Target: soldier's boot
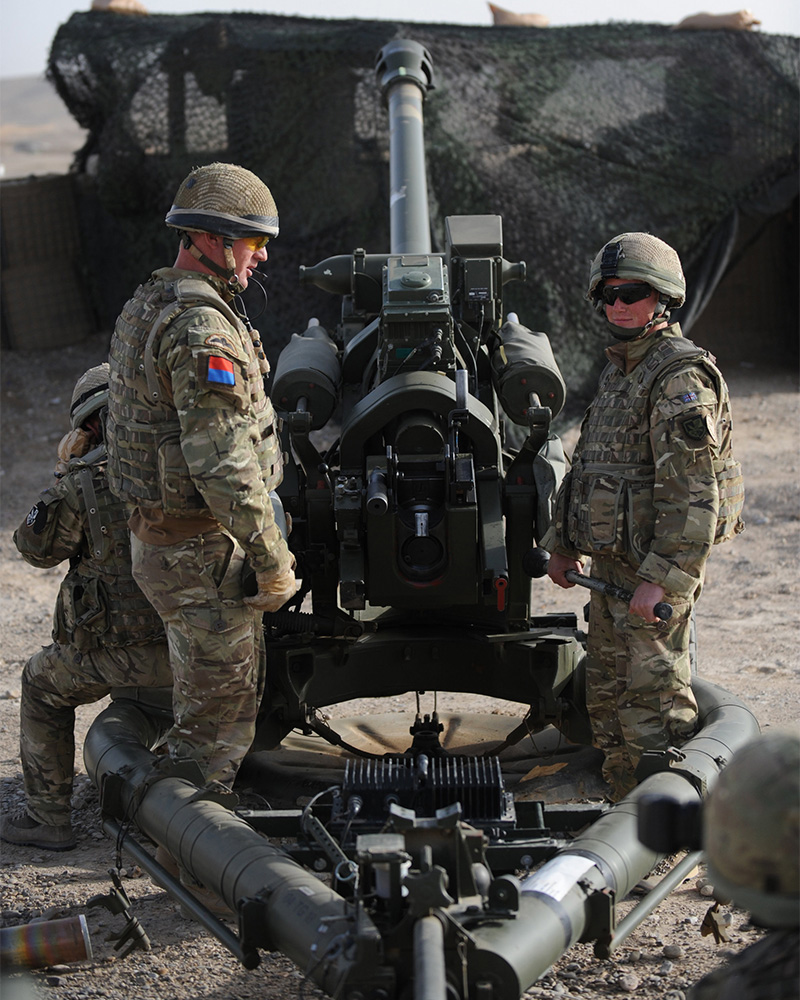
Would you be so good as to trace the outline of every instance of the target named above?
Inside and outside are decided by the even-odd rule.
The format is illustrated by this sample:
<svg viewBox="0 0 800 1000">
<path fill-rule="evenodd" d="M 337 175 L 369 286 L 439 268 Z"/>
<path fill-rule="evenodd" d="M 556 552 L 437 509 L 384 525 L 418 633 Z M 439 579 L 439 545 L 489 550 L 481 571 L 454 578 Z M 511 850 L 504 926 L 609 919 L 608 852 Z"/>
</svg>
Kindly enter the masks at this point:
<svg viewBox="0 0 800 1000">
<path fill-rule="evenodd" d="M 49 825 L 37 822 L 26 811 L 19 814 L 3 816 L 0 820 L 0 839 L 8 843 L 53 851 L 67 851 L 76 847 L 76 840 L 70 823 L 59 825 Z"/>
<path fill-rule="evenodd" d="M 626 768 L 626 763 L 621 761 L 616 757 L 607 755 L 602 768 L 602 775 L 608 787 L 605 798 L 612 803 L 618 802 L 637 786 L 636 777 Z"/>
</svg>

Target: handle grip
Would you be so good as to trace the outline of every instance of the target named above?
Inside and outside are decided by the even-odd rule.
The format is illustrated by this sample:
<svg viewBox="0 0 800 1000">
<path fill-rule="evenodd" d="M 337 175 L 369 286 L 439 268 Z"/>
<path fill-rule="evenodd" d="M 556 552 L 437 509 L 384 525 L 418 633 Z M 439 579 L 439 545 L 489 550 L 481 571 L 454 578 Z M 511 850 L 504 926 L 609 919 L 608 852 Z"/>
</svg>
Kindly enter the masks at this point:
<svg viewBox="0 0 800 1000">
<path fill-rule="evenodd" d="M 612 584 L 589 577 L 575 570 L 567 570 L 564 575 L 569 582 L 612 596 L 629 603 L 633 595 L 629 592 Z M 658 602 L 653 609 L 654 616 L 663 621 L 667 621 L 672 617 L 673 607 L 667 602 Z"/>
</svg>

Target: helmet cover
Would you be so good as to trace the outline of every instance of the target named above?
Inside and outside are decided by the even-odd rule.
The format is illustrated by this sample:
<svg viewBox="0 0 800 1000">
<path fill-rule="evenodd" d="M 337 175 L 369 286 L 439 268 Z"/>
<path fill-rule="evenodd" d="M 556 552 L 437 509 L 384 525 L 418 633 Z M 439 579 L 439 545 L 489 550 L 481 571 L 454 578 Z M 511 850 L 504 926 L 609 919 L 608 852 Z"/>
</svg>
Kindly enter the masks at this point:
<svg viewBox="0 0 800 1000">
<path fill-rule="evenodd" d="M 774 927 L 797 927 L 800 922 L 800 737 L 787 730 L 775 730 L 757 737 L 738 750 L 720 776 L 703 809 L 703 840 L 707 858 L 709 878 L 718 892 L 749 911 L 760 925 Z"/>
<path fill-rule="evenodd" d="M 278 211 L 270 190 L 254 173 L 238 165 L 216 162 L 195 169 L 184 179 L 177 192 L 172 206 L 165 218 L 166 225 L 182 231 L 204 232 L 229 238 L 233 240 L 255 235 L 277 236 L 279 229 Z"/>
<path fill-rule="evenodd" d="M 107 405 L 109 392 L 109 380 L 110 368 L 109 363 L 105 362 L 87 370 L 77 381 L 72 396 L 70 407 L 70 422 L 73 430 L 79 428 L 91 414 Z"/>
<path fill-rule="evenodd" d="M 610 240 L 596 255 L 591 266 L 587 296 L 592 302 L 597 302 L 599 291 L 605 279 L 613 277 L 646 282 L 669 300 L 667 304 L 669 308 L 681 306 L 685 300 L 686 285 L 679 256 L 675 250 L 662 240 L 648 233 L 623 233 Z"/>
</svg>

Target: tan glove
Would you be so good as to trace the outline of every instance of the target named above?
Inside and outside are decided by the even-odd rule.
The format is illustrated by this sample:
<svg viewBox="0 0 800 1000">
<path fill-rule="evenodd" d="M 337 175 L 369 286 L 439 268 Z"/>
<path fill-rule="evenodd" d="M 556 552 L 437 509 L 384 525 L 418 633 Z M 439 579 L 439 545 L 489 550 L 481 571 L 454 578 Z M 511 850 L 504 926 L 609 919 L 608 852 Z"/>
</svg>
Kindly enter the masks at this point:
<svg viewBox="0 0 800 1000">
<path fill-rule="evenodd" d="M 82 457 L 91 449 L 95 440 L 94 436 L 91 432 L 78 427 L 64 435 L 60 441 L 57 448 L 58 460 L 55 467 L 54 474 L 58 479 L 66 474 L 68 464 L 71 459 Z"/>
<path fill-rule="evenodd" d="M 255 574 L 258 590 L 254 596 L 244 598 L 244 603 L 253 609 L 263 612 L 276 612 L 299 590 L 299 585 L 295 577 L 293 564 L 285 569 L 274 572 L 259 572 Z"/>
</svg>

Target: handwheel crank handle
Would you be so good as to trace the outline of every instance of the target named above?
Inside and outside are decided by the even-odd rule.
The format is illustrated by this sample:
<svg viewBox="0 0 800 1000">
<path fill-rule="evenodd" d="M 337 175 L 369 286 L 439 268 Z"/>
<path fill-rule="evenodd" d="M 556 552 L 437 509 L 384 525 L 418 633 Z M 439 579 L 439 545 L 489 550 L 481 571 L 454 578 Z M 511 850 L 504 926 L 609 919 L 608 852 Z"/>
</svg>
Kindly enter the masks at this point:
<svg viewBox="0 0 800 1000">
<path fill-rule="evenodd" d="M 567 570 L 564 575 L 569 582 L 616 598 L 629 604 L 633 597 L 632 593 L 614 585 L 585 575 L 575 570 Z M 659 620 L 668 621 L 673 615 L 673 606 L 667 602 L 657 602 L 653 608 L 653 613 Z"/>
</svg>

